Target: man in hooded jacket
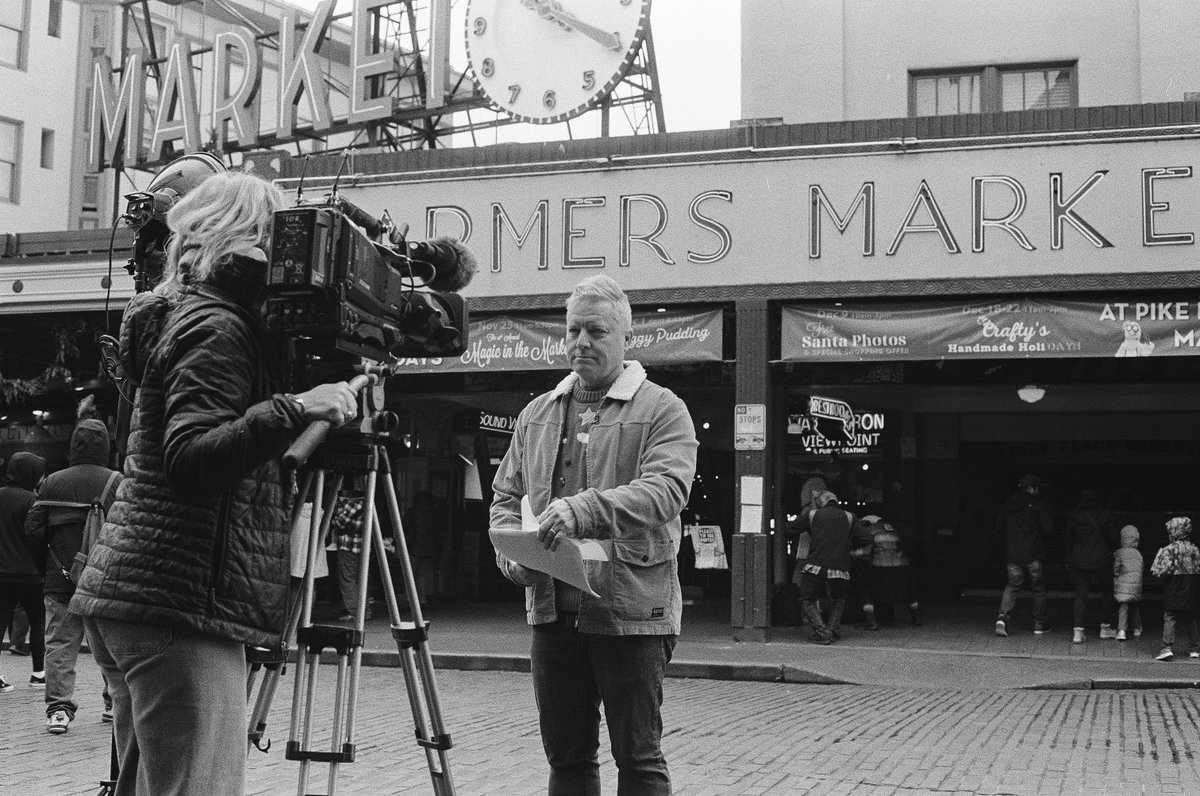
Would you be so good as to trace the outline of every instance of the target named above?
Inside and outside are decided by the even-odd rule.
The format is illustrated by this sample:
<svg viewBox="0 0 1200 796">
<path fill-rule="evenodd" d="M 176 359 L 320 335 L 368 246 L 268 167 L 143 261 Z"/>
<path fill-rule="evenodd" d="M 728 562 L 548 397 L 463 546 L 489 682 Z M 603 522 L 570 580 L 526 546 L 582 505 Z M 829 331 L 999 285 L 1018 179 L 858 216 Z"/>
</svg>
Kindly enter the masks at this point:
<svg viewBox="0 0 1200 796">
<path fill-rule="evenodd" d="M 0 488 L 0 627 L 9 627 L 16 604 L 24 608 L 30 620 L 29 634 L 33 667 L 30 683 L 35 686 L 44 683 L 44 612 L 42 597 L 44 564 L 30 546 L 24 532 L 24 521 L 35 499 L 35 489 L 45 472 L 45 459 L 23 450 L 12 455 L 7 468 L 8 483 Z M 0 692 L 11 691 L 13 687 L 0 678 Z"/>
<path fill-rule="evenodd" d="M 1018 480 L 1018 489 L 1004 503 L 998 515 L 996 529 L 1002 540 L 1005 553 L 1007 580 L 995 625 L 996 636 L 1007 636 L 1011 610 L 1015 607 L 1017 593 L 1024 587 L 1027 577 L 1033 596 L 1034 634 L 1043 634 L 1048 631 L 1046 586 L 1043 564 L 1046 553 L 1046 538 L 1053 529 L 1053 517 L 1048 505 L 1040 496 L 1042 481 L 1036 476 L 1027 473 Z"/>
<path fill-rule="evenodd" d="M 68 573 L 81 546 L 88 509 L 47 506 L 43 501 L 57 501 L 87 504 L 101 498 L 106 512 L 114 500 L 120 474 L 107 466 L 110 458 L 110 442 L 106 426 L 98 419 L 85 419 L 78 422 L 72 435 L 68 458 L 70 466 L 46 477 L 25 522 L 25 530 L 35 545 L 45 545 L 48 555 L 44 588 L 44 601 L 46 616 L 46 701 L 47 731 L 53 734 L 65 733 L 79 708 L 74 700 L 75 666 L 84 633 L 82 618 L 68 612 L 68 605 L 76 588 Z M 111 718 L 106 694 L 106 717 Z"/>
</svg>

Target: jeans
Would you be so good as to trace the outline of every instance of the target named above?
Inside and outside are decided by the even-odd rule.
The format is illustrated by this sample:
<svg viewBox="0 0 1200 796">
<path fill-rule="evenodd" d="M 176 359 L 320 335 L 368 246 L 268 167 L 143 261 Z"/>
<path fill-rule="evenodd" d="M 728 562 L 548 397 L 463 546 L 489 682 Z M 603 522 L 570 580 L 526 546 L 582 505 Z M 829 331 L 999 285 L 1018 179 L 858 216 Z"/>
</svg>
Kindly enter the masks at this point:
<svg viewBox="0 0 1200 796">
<path fill-rule="evenodd" d="M 1166 609 L 1164 613 L 1163 634 L 1163 647 L 1170 649 L 1174 647 L 1177 622 L 1181 622 L 1187 631 L 1190 651 L 1200 651 L 1200 629 L 1195 611 L 1175 610 Z"/>
<path fill-rule="evenodd" d="M 77 703 L 73 700 L 76 678 L 76 664 L 81 644 L 84 638 L 84 630 L 81 617 L 68 611 L 69 597 L 65 598 L 58 595 L 45 594 L 44 601 L 46 617 L 45 642 L 46 687 L 45 691 L 46 715 L 50 716 L 58 710 L 64 710 L 73 719 L 78 708 Z"/>
<path fill-rule="evenodd" d="M 241 643 L 205 635 L 190 630 L 88 617 L 83 620 L 95 657 L 108 682 L 113 699 L 114 731 L 119 770 L 114 796 L 235 796 L 244 793 L 247 721 L 245 648 Z"/>
<path fill-rule="evenodd" d="M 1069 573 L 1074 589 L 1073 615 L 1074 627 L 1086 627 L 1086 607 L 1087 597 L 1093 578 L 1097 583 L 1101 596 L 1101 624 L 1112 624 L 1112 592 L 1113 582 L 1110 566 L 1091 569 L 1070 569 Z"/>
<path fill-rule="evenodd" d="M 1007 563 L 1007 584 L 1002 596 L 999 613 L 1003 617 L 1008 617 L 1015 606 L 1017 593 L 1024 587 L 1026 574 L 1028 574 L 1029 584 L 1033 594 L 1033 616 L 1036 628 L 1045 626 L 1047 618 L 1047 595 L 1042 562 L 1037 560 L 1026 563 Z"/>
<path fill-rule="evenodd" d="M 663 679 L 677 636 L 647 635 L 612 636 L 580 633 L 574 626 L 575 614 L 563 613 L 557 622 L 533 626 L 531 663 L 543 745 L 550 767 L 548 796 L 600 796 L 599 751 L 600 704 L 607 722 L 612 753 L 618 769 L 618 796 L 669 796 L 671 789 L 666 760 L 661 750 Z"/>
<path fill-rule="evenodd" d="M 34 672 L 43 672 L 45 665 L 45 611 L 43 601 L 43 584 L 40 580 L 33 582 L 0 582 L 0 627 L 7 627 L 12 623 L 14 610 L 17 605 L 22 606 L 29 620 L 29 643 L 32 656 L 32 667 Z"/>
</svg>

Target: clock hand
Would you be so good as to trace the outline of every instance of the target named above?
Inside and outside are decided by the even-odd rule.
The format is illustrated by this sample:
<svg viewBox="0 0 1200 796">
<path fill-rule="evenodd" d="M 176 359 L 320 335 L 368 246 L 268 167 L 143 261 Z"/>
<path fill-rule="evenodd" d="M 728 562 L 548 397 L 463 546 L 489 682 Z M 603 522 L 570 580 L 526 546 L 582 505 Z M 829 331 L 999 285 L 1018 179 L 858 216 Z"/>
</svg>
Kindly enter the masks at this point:
<svg viewBox="0 0 1200 796">
<path fill-rule="evenodd" d="M 608 32 L 584 22 L 562 9 L 559 4 L 550 0 L 523 0 L 526 6 L 537 11 L 539 15 L 552 20 L 579 32 L 595 41 L 607 49 L 618 51 L 623 50 L 618 34 L 614 32 Z"/>
</svg>

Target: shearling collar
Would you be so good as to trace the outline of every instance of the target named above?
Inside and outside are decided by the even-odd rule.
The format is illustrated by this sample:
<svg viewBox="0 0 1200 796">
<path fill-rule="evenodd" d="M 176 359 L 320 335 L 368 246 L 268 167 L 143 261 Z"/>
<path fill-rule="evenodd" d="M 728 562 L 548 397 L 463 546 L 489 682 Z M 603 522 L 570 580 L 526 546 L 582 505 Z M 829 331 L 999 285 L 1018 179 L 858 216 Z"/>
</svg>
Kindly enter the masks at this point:
<svg viewBox="0 0 1200 796">
<path fill-rule="evenodd" d="M 638 389 L 647 377 L 645 370 L 639 362 L 630 360 L 624 360 L 624 369 L 609 389 L 605 397 L 609 399 L 625 401 L 631 400 Z M 570 393 L 579 379 L 578 373 L 570 372 L 553 390 L 554 397 L 557 398 Z"/>
</svg>

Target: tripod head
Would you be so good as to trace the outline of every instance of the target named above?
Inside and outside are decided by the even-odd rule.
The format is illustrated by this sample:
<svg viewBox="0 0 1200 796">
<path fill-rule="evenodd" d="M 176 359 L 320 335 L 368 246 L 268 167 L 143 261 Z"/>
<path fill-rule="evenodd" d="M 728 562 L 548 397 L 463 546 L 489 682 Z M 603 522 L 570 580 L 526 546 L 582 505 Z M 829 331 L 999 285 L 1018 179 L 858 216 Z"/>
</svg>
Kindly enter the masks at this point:
<svg viewBox="0 0 1200 796">
<path fill-rule="evenodd" d="M 282 461 L 285 467 L 293 470 L 304 465 L 313 452 L 332 431 L 341 440 L 349 442 L 352 436 L 365 445 L 383 445 L 388 432 L 393 431 L 399 422 L 395 414 L 374 405 L 374 397 L 368 392 L 366 402 L 360 400 L 360 404 L 367 407 L 358 428 L 341 428 L 334 430 L 331 421 L 319 420 L 310 423 L 283 456 Z M 377 363 L 369 364 L 364 362 L 353 367 L 359 373 L 347 382 L 352 390 L 359 394 L 367 386 L 376 384 L 394 372 L 394 367 Z"/>
</svg>

